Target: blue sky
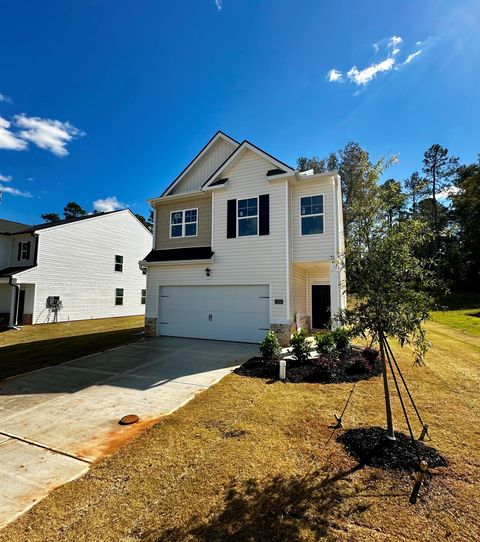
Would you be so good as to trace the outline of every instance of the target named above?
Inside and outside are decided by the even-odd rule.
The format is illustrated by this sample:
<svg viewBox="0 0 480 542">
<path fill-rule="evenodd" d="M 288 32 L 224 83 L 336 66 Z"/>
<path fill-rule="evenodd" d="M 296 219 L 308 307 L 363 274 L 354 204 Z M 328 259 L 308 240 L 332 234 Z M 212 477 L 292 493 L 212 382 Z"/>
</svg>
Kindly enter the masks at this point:
<svg viewBox="0 0 480 542">
<path fill-rule="evenodd" d="M 4 192 L 0 217 L 30 223 L 39 222 L 41 212 L 61 212 L 66 202 L 74 200 L 90 211 L 96 200 L 98 208 L 115 208 L 115 202 L 147 215 L 146 199 L 158 195 L 219 128 L 239 140 L 248 139 L 292 166 L 299 155 L 325 155 L 355 139 L 375 157 L 397 152 L 400 160 L 386 175 L 401 180 L 420 167 L 424 150 L 433 143 L 441 143 L 466 162 L 475 161 L 480 149 L 480 36 L 480 3 L 476 0 L 369 1 L 257 0 L 186 0 L 181 2 L 108 0 L 0 2 L 2 18 L 2 53 L 0 57 L 0 183 Z"/>
</svg>

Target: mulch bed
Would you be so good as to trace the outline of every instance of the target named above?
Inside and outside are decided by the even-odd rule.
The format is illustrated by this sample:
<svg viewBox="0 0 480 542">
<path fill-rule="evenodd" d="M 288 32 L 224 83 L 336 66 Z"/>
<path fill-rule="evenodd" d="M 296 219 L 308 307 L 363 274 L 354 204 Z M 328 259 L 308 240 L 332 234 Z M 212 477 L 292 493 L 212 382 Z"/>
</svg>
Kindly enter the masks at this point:
<svg viewBox="0 0 480 542">
<path fill-rule="evenodd" d="M 369 360 L 365 357 L 363 352 L 355 349 L 349 349 L 341 355 L 338 360 L 333 360 L 325 356 L 319 356 L 303 364 L 299 364 L 292 360 L 287 360 L 287 381 L 294 383 L 306 382 L 311 383 L 335 383 L 354 382 L 367 379 L 381 374 L 381 365 L 378 356 Z M 252 357 L 234 371 L 238 375 L 257 378 L 263 378 L 273 380 L 279 380 L 279 361 L 273 361 L 269 362 L 260 357 Z"/>
<path fill-rule="evenodd" d="M 363 465 L 367 465 L 387 469 L 403 470 L 413 472 L 418 470 L 419 462 L 415 447 L 409 436 L 395 431 L 396 440 L 392 441 L 387 438 L 387 432 L 384 428 L 376 427 L 349 429 L 336 438 L 343 445 L 348 453 Z M 447 460 L 438 453 L 436 449 L 416 440 L 422 461 L 426 461 L 430 468 L 448 466 Z"/>
</svg>

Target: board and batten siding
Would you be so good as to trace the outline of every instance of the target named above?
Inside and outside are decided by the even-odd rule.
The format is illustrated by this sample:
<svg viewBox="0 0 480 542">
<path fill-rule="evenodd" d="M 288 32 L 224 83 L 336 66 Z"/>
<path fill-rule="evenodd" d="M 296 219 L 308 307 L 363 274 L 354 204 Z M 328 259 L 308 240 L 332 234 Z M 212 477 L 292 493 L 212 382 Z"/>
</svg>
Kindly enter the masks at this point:
<svg viewBox="0 0 480 542">
<path fill-rule="evenodd" d="M 156 249 L 168 249 L 199 246 L 211 246 L 212 214 L 212 197 L 210 193 L 200 193 L 193 197 L 171 200 L 166 199 L 160 202 L 156 203 Z M 170 213 L 176 211 L 187 210 L 189 209 L 197 209 L 197 236 L 177 238 L 170 238 Z"/>
<path fill-rule="evenodd" d="M 293 261 L 329 261 L 334 255 L 334 228 L 339 226 L 335 225 L 334 202 L 333 198 L 334 184 L 333 177 L 331 176 L 321 180 L 316 179 L 311 181 L 304 179 L 295 184 L 291 192 L 291 198 L 290 207 L 292 220 L 291 221 L 292 232 L 291 236 L 293 247 Z M 324 200 L 324 234 L 301 236 L 300 231 L 300 198 L 303 196 L 318 195 L 323 194 Z"/>
<path fill-rule="evenodd" d="M 33 313 L 33 323 L 44 323 L 52 319 L 46 306 L 46 301 L 49 296 L 59 296 L 63 303 L 63 308 L 59 313 L 59 321 L 137 315 L 143 314 L 145 306 L 141 304 L 141 290 L 146 288 L 146 277 L 139 268 L 138 263 L 150 251 L 152 242 L 151 235 L 132 215 L 129 211 L 122 211 L 39 231 L 38 266 L 23 273 L 17 281 L 21 284 L 35 283 L 35 301 Z M 115 288 L 124 288 L 124 304 L 120 306 L 115 305 Z M 114 271 L 115 255 L 123 255 L 123 272 Z"/>
<path fill-rule="evenodd" d="M 199 161 L 181 180 L 176 187 L 172 190 L 171 194 L 180 194 L 193 191 L 200 189 L 203 184 L 219 167 L 230 155 L 235 150 L 235 146 L 220 137 L 212 146 L 209 150 Z"/>
</svg>

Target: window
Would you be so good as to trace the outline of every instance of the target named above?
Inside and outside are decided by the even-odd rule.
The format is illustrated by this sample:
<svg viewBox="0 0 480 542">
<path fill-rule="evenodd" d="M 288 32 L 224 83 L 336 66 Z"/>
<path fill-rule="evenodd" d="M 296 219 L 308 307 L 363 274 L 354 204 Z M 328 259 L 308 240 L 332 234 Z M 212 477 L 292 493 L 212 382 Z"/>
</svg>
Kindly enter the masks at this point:
<svg viewBox="0 0 480 542">
<path fill-rule="evenodd" d="M 197 232 L 198 214 L 197 209 L 188 209 L 190 210 L 175 211 L 171 212 L 170 219 L 170 238 L 197 236 Z"/>
<path fill-rule="evenodd" d="M 144 305 L 146 304 L 146 289 L 142 289 L 141 292 L 141 304 Z"/>
<path fill-rule="evenodd" d="M 17 261 L 25 260 L 29 260 L 30 258 L 30 245 L 31 245 L 30 241 L 26 242 L 19 242 L 18 245 Z"/>
<path fill-rule="evenodd" d="M 258 231 L 258 198 L 256 197 L 242 200 L 238 200 L 237 210 L 238 226 L 238 236 L 246 236 L 257 235 Z"/>
<path fill-rule="evenodd" d="M 115 264 L 114 268 L 116 272 L 123 272 L 123 256 L 121 255 L 115 255 Z"/>
<path fill-rule="evenodd" d="M 323 195 L 316 195 L 312 196 L 300 197 L 301 228 L 301 235 L 307 235 L 324 234 L 324 214 Z"/>
<path fill-rule="evenodd" d="M 115 305 L 123 305 L 124 289 L 120 288 L 117 288 L 115 291 Z"/>
</svg>

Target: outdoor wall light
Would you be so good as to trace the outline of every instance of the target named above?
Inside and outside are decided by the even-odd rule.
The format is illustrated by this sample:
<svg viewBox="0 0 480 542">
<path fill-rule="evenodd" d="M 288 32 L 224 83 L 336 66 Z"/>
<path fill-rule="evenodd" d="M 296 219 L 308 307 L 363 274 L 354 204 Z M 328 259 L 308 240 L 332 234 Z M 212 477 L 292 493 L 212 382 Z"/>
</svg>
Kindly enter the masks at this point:
<svg viewBox="0 0 480 542">
<path fill-rule="evenodd" d="M 205 273 L 207 277 L 210 277 L 211 275 L 211 271 L 208 267 L 205 269 Z"/>
</svg>

